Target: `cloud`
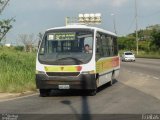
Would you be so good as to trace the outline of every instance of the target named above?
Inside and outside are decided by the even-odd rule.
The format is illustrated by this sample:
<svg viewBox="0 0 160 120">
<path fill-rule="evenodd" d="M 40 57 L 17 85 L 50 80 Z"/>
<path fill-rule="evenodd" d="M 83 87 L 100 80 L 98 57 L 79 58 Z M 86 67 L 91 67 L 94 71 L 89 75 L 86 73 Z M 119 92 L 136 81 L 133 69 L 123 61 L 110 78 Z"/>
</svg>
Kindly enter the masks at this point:
<svg viewBox="0 0 160 120">
<path fill-rule="evenodd" d="M 102 1 L 96 0 L 88 0 L 86 3 L 86 0 L 56 0 L 53 2 L 56 2 L 54 3 L 58 5 L 56 6 L 62 8 L 77 9 L 81 9 L 82 7 L 82 9 L 90 7 L 95 7 L 97 5 L 101 5 L 107 0 L 100 0 Z"/>
<path fill-rule="evenodd" d="M 74 9 L 78 9 L 91 8 L 95 7 L 99 6 L 97 7 L 103 6 L 110 7 L 108 6 L 117 7 L 123 6 L 126 2 L 127 4 L 128 0 L 87 0 L 89 1 L 83 0 L 54 0 L 54 4 L 55 3 L 57 7 L 64 8 Z"/>
<path fill-rule="evenodd" d="M 116 7 L 120 7 L 124 5 L 124 4 L 128 2 L 128 0 L 112 0 L 111 5 Z"/>
<path fill-rule="evenodd" d="M 12 9 L 15 13 L 18 11 L 24 12 L 25 11 L 29 11 L 27 12 L 34 11 L 41 11 L 50 9 L 51 10 L 66 10 L 64 9 L 71 10 L 89 10 L 95 8 L 100 8 L 105 7 L 109 8 L 114 7 L 120 7 L 124 5 L 128 0 L 86 0 L 88 1 L 84 0 L 26 0 L 13 0 L 10 2 L 10 6 L 13 6 Z"/>
<path fill-rule="evenodd" d="M 54 2 L 57 7 L 65 9 L 65 8 L 72 9 L 84 9 L 98 7 L 104 8 L 107 7 L 120 7 L 124 5 L 130 1 L 128 0 L 86 0 L 88 1 L 84 0 L 55 0 Z"/>
<path fill-rule="evenodd" d="M 160 0 L 153 0 L 155 1 L 151 0 L 146 0 L 148 1 L 144 0 L 140 0 L 142 1 L 137 1 L 137 4 L 140 5 L 144 7 L 150 7 L 148 8 L 154 7 L 152 8 L 156 7 L 160 7 Z"/>
</svg>

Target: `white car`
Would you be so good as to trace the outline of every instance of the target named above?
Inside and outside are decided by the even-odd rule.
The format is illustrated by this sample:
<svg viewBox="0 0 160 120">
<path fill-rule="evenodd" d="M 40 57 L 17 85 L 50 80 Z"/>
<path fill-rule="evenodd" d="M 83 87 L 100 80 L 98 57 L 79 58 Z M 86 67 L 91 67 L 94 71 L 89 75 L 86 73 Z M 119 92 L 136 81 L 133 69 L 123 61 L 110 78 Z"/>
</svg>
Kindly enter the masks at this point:
<svg viewBox="0 0 160 120">
<path fill-rule="evenodd" d="M 128 51 L 126 53 L 125 51 L 122 55 L 122 61 L 135 61 L 135 56 L 132 52 Z"/>
</svg>

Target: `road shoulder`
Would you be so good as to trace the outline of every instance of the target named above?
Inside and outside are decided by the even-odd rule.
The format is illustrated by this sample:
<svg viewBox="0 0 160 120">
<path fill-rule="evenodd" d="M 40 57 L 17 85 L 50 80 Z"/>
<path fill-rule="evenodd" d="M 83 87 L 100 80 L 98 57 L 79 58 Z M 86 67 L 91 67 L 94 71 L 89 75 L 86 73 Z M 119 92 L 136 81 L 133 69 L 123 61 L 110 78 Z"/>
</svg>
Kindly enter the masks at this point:
<svg viewBox="0 0 160 120">
<path fill-rule="evenodd" d="M 0 93 L 0 102 L 3 101 L 4 101 L 17 98 L 26 96 L 30 95 L 35 94 L 38 92 L 36 91 L 25 91 L 27 92 L 17 93 Z"/>
</svg>

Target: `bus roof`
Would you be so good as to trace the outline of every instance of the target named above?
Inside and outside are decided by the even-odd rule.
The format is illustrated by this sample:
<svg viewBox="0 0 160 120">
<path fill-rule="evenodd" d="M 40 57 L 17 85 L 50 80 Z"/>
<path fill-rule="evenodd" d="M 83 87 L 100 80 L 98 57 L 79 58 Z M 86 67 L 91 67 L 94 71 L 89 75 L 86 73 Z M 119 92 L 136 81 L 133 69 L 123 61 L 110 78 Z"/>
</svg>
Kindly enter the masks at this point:
<svg viewBox="0 0 160 120">
<path fill-rule="evenodd" d="M 66 25 L 68 26 L 58 27 L 47 29 L 47 31 L 59 29 L 68 29 L 79 28 L 84 29 L 82 28 L 87 29 L 93 29 L 100 32 L 104 32 L 110 35 L 118 37 L 117 36 L 115 33 L 102 29 L 97 27 L 93 27 L 84 25 Z"/>
</svg>

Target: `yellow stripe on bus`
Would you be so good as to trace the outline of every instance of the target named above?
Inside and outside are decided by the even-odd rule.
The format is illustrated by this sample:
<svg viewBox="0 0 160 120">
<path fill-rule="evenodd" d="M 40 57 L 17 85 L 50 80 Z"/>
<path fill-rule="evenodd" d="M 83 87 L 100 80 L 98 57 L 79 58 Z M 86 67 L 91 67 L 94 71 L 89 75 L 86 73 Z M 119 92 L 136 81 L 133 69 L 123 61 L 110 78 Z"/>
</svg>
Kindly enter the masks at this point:
<svg viewBox="0 0 160 120">
<path fill-rule="evenodd" d="M 76 67 L 74 66 L 46 66 L 44 67 L 46 72 L 77 72 L 78 71 Z"/>
<path fill-rule="evenodd" d="M 96 66 L 96 71 L 97 73 L 101 73 L 111 69 L 114 67 L 117 67 L 119 64 L 119 58 L 117 57 L 113 57 L 115 58 L 108 58 L 101 60 L 97 61 Z"/>
</svg>

